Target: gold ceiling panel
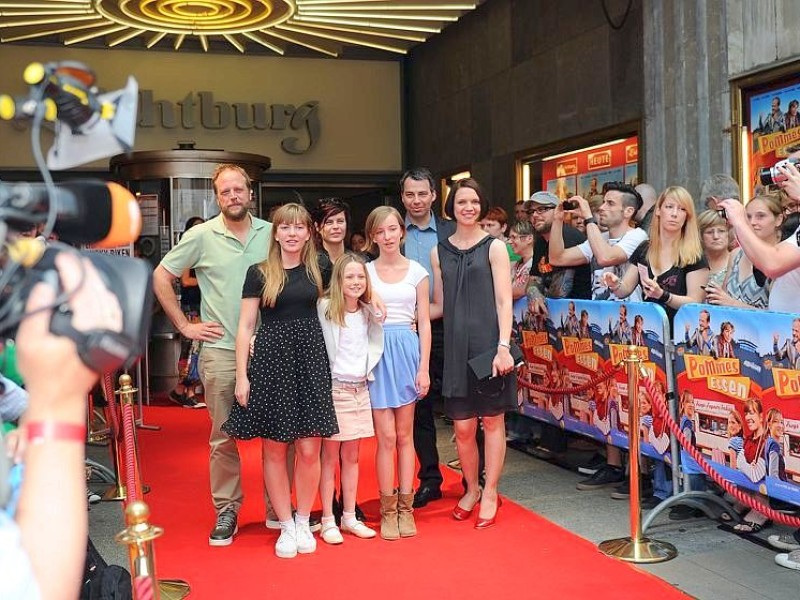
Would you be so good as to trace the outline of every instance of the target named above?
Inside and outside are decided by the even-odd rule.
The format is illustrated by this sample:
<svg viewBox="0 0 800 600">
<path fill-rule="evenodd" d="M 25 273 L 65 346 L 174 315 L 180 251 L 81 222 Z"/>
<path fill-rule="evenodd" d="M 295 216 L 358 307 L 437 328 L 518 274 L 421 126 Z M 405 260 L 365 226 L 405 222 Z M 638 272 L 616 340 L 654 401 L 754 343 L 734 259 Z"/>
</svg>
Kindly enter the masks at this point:
<svg viewBox="0 0 800 600">
<path fill-rule="evenodd" d="M 348 47 L 363 47 L 402 55 L 484 1 L 424 0 L 31 0 L 27 2 L 0 0 L 0 44 L 26 40 L 59 41 L 67 45 L 96 44 L 100 41 L 110 47 L 171 47 L 175 50 L 201 50 L 207 52 L 224 47 L 244 53 L 257 47 L 282 55 L 295 45 L 329 56 L 341 56 Z"/>
</svg>

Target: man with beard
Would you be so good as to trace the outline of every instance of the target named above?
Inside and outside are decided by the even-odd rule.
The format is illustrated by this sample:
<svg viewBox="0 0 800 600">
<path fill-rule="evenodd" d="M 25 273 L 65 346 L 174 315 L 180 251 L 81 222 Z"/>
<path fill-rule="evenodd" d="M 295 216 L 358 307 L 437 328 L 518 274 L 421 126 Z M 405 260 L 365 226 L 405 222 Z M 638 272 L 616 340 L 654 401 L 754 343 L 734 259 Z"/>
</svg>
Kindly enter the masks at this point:
<svg viewBox="0 0 800 600">
<path fill-rule="evenodd" d="M 219 429 L 227 419 L 234 401 L 236 367 L 235 352 L 235 339 L 238 326 L 242 287 L 248 267 L 266 258 L 271 235 L 271 224 L 251 215 L 248 209 L 252 198 L 251 179 L 240 166 L 220 163 L 211 177 L 220 214 L 188 230 L 178 244 L 164 257 L 154 274 L 154 291 L 166 314 L 184 337 L 204 342 L 199 359 L 199 369 L 212 426 L 210 437 L 210 485 L 217 518 L 208 543 L 213 546 L 225 546 L 232 543 L 243 498 L 239 452 L 235 441 Z M 190 323 L 182 312 L 173 287 L 174 281 L 187 269 L 194 269 L 201 293 L 200 322 Z"/>
<path fill-rule="evenodd" d="M 541 191 L 533 194 L 530 199 L 529 212 L 535 235 L 532 264 L 527 291 L 528 301 L 528 320 L 543 319 L 547 314 L 546 298 L 588 299 L 590 295 L 590 275 L 588 266 L 573 268 L 554 267 L 550 263 L 548 250 L 554 211 L 559 203 L 558 197 L 549 192 Z M 530 450 L 535 456 L 545 459 L 550 458 L 553 452 L 563 452 L 566 448 L 566 436 L 561 428 L 543 423 L 540 445 Z M 564 227 L 567 244 L 577 245 L 585 241 L 584 234 L 568 225 Z"/>
<path fill-rule="evenodd" d="M 578 195 L 570 199 L 577 203 L 576 212 L 585 218 L 587 241 L 572 248 L 566 241 L 563 206 L 558 206 L 554 212 L 552 229 L 550 237 L 549 254 L 551 264 L 563 267 L 576 267 L 582 265 L 592 265 L 592 299 L 621 301 L 605 284 L 603 276 L 608 272 L 621 276 L 627 268 L 628 260 L 638 246 L 648 238 L 647 233 L 634 225 L 633 219 L 643 205 L 643 199 L 632 186 L 622 183 L 611 182 L 604 185 L 605 193 L 598 214 L 599 223 L 594 219 L 588 202 Z M 596 470 L 592 467 L 581 467 L 578 471 L 592 476 L 576 484 L 578 490 L 588 490 L 613 485 L 620 485 L 616 493 L 624 498 L 627 484 L 622 463 L 622 453 L 617 447 L 607 445 L 607 464 Z M 621 333 L 623 322 L 627 341 L 630 336 L 630 326 L 626 319 L 627 309 L 621 306 L 618 327 Z M 637 302 L 643 300 L 638 287 L 628 299 Z M 607 230 L 601 232 L 601 226 Z"/>
</svg>

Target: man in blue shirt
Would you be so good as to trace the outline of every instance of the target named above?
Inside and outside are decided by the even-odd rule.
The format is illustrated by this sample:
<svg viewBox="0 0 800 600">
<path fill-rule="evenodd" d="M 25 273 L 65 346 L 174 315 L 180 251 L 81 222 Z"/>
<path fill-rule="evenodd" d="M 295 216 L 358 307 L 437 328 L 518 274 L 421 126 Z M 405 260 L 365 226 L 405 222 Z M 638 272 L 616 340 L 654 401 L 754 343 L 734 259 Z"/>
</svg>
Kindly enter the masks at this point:
<svg viewBox="0 0 800 600">
<path fill-rule="evenodd" d="M 441 486 L 443 479 L 440 468 L 433 408 L 435 402 L 441 398 L 441 388 L 443 364 L 443 328 L 441 319 L 431 321 L 432 338 L 430 364 L 431 387 L 428 395 L 417 401 L 415 409 L 414 432 L 415 449 L 420 465 L 418 476 L 420 483 L 414 499 L 413 508 L 421 508 L 431 501 L 442 497 Z M 427 271 L 432 283 L 433 277 L 430 255 L 439 240 L 450 236 L 454 230 L 453 223 L 437 217 L 431 208 L 436 200 L 435 183 L 431 172 L 425 168 L 415 168 L 404 173 L 400 181 L 401 199 L 406 210 L 405 222 L 406 234 L 404 256 L 420 263 Z M 431 299 L 434 290 L 431 284 Z"/>
</svg>

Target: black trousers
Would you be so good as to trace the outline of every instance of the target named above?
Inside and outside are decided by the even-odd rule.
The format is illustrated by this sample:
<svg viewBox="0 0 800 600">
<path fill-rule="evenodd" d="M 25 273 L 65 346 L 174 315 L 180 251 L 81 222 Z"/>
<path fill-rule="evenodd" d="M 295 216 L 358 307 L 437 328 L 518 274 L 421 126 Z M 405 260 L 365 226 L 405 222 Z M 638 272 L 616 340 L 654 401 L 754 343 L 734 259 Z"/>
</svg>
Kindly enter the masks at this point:
<svg viewBox="0 0 800 600">
<path fill-rule="evenodd" d="M 441 319 L 431 322 L 432 338 L 431 344 L 430 369 L 431 386 L 428 394 L 416 402 L 415 409 L 413 433 L 415 448 L 420 467 L 417 475 L 420 482 L 420 487 L 427 486 L 436 489 L 440 489 L 443 479 L 440 467 L 434 413 L 434 405 L 441 401 L 441 393 L 444 353 L 443 334 L 443 327 Z"/>
</svg>

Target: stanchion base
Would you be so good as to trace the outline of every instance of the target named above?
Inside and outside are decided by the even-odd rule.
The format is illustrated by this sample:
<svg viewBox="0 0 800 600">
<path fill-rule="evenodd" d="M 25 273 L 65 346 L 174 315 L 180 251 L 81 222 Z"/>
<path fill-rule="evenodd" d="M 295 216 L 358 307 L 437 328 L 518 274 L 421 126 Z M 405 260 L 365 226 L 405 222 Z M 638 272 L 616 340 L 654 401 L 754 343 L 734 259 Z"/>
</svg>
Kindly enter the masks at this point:
<svg viewBox="0 0 800 600">
<path fill-rule="evenodd" d="M 669 543 L 642 537 L 638 542 L 629 537 L 602 541 L 598 546 L 599 550 L 605 554 L 626 561 L 636 563 L 655 563 L 667 561 L 676 557 L 678 553 L 676 548 Z"/>
<path fill-rule="evenodd" d="M 191 589 L 189 584 L 185 581 L 181 580 L 168 579 L 158 581 L 161 600 L 181 600 L 190 594 Z"/>
</svg>

